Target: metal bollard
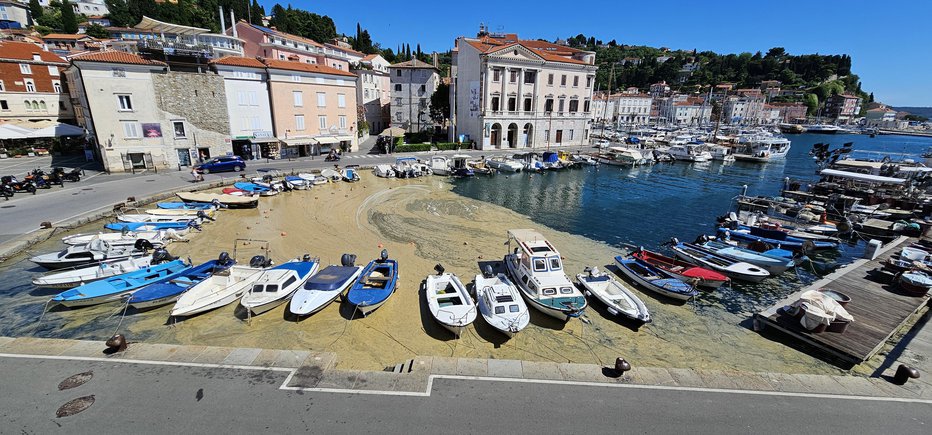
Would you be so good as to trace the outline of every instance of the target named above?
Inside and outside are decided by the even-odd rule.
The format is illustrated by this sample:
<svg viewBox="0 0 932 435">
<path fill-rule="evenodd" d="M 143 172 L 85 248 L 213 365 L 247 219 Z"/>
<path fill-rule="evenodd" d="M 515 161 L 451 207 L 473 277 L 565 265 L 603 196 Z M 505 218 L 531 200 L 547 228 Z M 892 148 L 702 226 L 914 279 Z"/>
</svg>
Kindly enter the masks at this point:
<svg viewBox="0 0 932 435">
<path fill-rule="evenodd" d="M 901 364 L 897 369 L 893 379 L 893 383 L 900 385 L 904 385 L 910 378 L 917 379 L 921 376 L 917 369 Z"/>
<path fill-rule="evenodd" d="M 615 370 L 619 375 L 623 375 L 627 371 L 631 370 L 631 364 L 624 359 L 620 357 L 616 358 L 615 365 Z"/>
<path fill-rule="evenodd" d="M 128 344 L 125 338 L 122 334 L 117 334 L 108 339 L 105 344 L 110 352 L 124 352 L 127 348 Z"/>
</svg>

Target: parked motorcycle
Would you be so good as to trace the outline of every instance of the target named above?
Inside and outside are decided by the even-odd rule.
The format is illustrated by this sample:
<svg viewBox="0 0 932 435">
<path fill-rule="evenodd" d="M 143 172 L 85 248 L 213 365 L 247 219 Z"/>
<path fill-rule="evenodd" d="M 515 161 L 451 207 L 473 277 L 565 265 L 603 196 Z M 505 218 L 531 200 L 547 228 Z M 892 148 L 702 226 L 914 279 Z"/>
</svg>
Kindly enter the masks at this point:
<svg viewBox="0 0 932 435">
<path fill-rule="evenodd" d="M 37 189 L 35 183 L 28 181 L 22 181 L 18 180 L 15 176 L 6 176 L 0 177 L 0 184 L 6 186 L 14 192 L 27 192 L 35 194 Z"/>
<path fill-rule="evenodd" d="M 64 168 L 60 167 L 56 167 L 52 169 L 52 174 L 57 174 L 62 180 L 72 182 L 79 182 L 83 171 L 79 168 L 73 168 L 70 172 L 65 172 Z"/>
<path fill-rule="evenodd" d="M 36 168 L 25 176 L 24 179 L 25 181 L 34 183 L 37 188 L 41 188 L 46 189 L 51 188 L 53 184 L 57 184 L 63 187 L 63 183 L 61 180 L 53 181 L 42 169 Z"/>
<path fill-rule="evenodd" d="M 0 183 L 0 196 L 3 196 L 5 200 L 7 200 L 14 195 L 15 192 L 13 190 L 10 186 L 4 183 Z"/>
</svg>

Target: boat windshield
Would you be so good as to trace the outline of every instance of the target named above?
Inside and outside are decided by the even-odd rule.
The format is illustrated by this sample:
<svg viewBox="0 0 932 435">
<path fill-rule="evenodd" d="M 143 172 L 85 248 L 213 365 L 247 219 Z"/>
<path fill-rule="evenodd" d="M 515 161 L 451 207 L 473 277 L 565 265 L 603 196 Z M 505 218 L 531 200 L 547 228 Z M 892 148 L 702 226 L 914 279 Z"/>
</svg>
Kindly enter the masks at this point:
<svg viewBox="0 0 932 435">
<path fill-rule="evenodd" d="M 515 304 L 511 305 L 509 305 L 509 310 L 511 313 L 515 313 L 519 312 L 519 306 Z"/>
<path fill-rule="evenodd" d="M 533 259 L 534 269 L 535 272 L 547 271 L 547 264 L 545 259 L 543 258 L 538 257 Z"/>
<path fill-rule="evenodd" d="M 504 314 L 505 312 L 505 307 L 503 306 L 496 306 L 494 310 L 495 312 L 495 314 Z"/>
<path fill-rule="evenodd" d="M 264 286 L 262 285 L 254 285 L 252 291 L 252 293 L 259 293 L 263 292 L 264 288 Z"/>
<path fill-rule="evenodd" d="M 553 257 L 549 257 L 550 265 L 550 269 L 553 271 L 557 271 L 562 269 L 560 258 L 556 256 L 551 256 Z"/>
</svg>

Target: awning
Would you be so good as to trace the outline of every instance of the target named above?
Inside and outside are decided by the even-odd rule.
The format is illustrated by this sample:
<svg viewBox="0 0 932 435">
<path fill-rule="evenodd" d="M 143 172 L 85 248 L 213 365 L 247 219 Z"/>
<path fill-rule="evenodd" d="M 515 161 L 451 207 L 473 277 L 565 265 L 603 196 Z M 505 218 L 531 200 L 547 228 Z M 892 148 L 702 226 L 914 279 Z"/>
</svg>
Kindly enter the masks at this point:
<svg viewBox="0 0 932 435">
<path fill-rule="evenodd" d="M 339 141 L 352 141 L 354 137 L 350 136 L 338 136 L 335 138 Z"/>
<path fill-rule="evenodd" d="M 36 130 L 33 134 L 33 137 L 52 137 L 75 136 L 83 136 L 85 132 L 84 128 L 62 123 L 50 126 Z"/>
<path fill-rule="evenodd" d="M 279 142 L 279 139 L 274 137 L 267 137 L 265 138 L 249 138 L 250 143 L 256 144 L 269 143 L 274 143 Z"/>
<path fill-rule="evenodd" d="M 32 130 L 19 127 L 8 124 L 0 125 L 0 139 L 22 139 L 29 138 Z"/>
<path fill-rule="evenodd" d="M 339 142 L 340 140 L 336 137 L 330 136 L 326 136 L 324 137 L 320 137 L 314 138 L 315 141 L 320 144 L 334 144 Z"/>
<path fill-rule="evenodd" d="M 902 184 L 906 182 L 906 179 L 857 173 L 831 169 L 825 169 L 821 171 L 821 175 L 826 176 L 830 176 L 850 179 L 860 181 L 876 183 L 893 184 Z"/>
<path fill-rule="evenodd" d="M 42 126 L 44 128 L 30 128 L 20 125 L 16 125 L 11 123 L 0 125 L 0 139 L 17 139 L 40 138 L 72 136 L 82 136 L 86 133 L 83 128 L 63 123 L 54 122 L 52 123 L 35 123 L 37 127 Z"/>
<path fill-rule="evenodd" d="M 300 138 L 298 139 L 287 139 L 281 140 L 288 146 L 295 146 L 308 145 L 317 143 L 315 138 Z"/>
</svg>

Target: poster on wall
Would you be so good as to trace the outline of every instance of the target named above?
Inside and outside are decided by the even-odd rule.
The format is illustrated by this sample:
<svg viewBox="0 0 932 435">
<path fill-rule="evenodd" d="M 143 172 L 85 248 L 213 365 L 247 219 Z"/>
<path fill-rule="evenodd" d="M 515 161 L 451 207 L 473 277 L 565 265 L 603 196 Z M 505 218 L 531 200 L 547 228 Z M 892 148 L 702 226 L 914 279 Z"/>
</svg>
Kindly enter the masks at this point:
<svg viewBox="0 0 932 435">
<path fill-rule="evenodd" d="M 158 138 L 162 137 L 162 132 L 160 123 L 143 123 L 141 124 L 143 132 L 145 138 Z"/>
<path fill-rule="evenodd" d="M 469 114 L 470 118 L 478 118 L 480 111 L 480 104 L 481 96 L 480 81 L 471 81 L 469 84 Z"/>
</svg>

